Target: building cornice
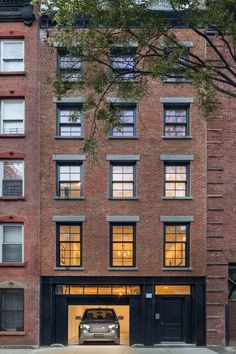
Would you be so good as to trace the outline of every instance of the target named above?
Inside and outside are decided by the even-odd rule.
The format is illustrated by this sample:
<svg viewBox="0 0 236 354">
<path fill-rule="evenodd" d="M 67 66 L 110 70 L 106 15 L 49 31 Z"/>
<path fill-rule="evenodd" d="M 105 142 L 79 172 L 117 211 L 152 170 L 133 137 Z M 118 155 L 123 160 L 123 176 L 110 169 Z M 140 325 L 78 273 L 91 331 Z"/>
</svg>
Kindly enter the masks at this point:
<svg viewBox="0 0 236 354">
<path fill-rule="evenodd" d="M 34 20 L 35 20 L 35 16 L 33 12 L 33 6 L 31 5 L 29 0 L 0 0 L 0 22 L 23 22 L 26 26 L 31 26 Z"/>
</svg>

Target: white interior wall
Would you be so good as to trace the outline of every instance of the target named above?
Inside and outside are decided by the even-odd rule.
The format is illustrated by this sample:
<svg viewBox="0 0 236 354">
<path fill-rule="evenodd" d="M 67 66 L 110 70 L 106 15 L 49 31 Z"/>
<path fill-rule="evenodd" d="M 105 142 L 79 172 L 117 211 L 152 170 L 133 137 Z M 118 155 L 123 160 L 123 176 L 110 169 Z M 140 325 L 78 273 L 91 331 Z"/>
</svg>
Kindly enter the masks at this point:
<svg viewBox="0 0 236 354">
<path fill-rule="evenodd" d="M 123 316 L 124 318 L 125 319 L 119 321 L 120 323 L 120 334 L 121 344 L 125 345 L 129 345 L 129 306 L 124 305 L 120 306 L 104 305 L 69 305 L 68 308 L 68 343 L 71 344 L 78 344 L 78 327 L 80 323 L 80 321 L 75 319 L 76 316 L 82 316 L 85 310 L 85 309 L 97 307 L 107 308 L 111 308 L 115 310 L 117 316 Z"/>
</svg>

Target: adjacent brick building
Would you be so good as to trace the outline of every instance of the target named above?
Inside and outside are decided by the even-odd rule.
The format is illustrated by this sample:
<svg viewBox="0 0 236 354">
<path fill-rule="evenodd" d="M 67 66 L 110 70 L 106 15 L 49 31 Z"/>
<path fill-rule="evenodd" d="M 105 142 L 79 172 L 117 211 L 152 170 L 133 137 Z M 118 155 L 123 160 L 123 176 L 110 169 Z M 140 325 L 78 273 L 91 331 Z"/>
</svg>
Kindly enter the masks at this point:
<svg viewBox="0 0 236 354">
<path fill-rule="evenodd" d="M 0 74 L 0 115 L 1 119 L 0 128 L 0 277 L 0 345 L 34 345 L 38 343 L 39 331 L 39 211 L 39 168 L 38 164 L 39 158 L 39 124 L 38 95 L 39 91 L 38 76 L 38 28 L 32 8 L 27 1 L 0 1 L 0 59 L 1 63 Z"/>
</svg>

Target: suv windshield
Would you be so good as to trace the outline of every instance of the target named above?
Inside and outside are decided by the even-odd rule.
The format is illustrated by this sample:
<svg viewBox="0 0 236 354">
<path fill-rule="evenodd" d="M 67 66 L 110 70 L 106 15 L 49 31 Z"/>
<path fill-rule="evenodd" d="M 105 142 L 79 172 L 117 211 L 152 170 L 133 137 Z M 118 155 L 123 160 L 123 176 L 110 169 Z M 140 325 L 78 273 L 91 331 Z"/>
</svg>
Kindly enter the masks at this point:
<svg viewBox="0 0 236 354">
<path fill-rule="evenodd" d="M 111 309 L 87 309 L 85 312 L 82 320 L 84 321 L 89 320 L 116 320 L 116 317 L 114 311 Z"/>
</svg>

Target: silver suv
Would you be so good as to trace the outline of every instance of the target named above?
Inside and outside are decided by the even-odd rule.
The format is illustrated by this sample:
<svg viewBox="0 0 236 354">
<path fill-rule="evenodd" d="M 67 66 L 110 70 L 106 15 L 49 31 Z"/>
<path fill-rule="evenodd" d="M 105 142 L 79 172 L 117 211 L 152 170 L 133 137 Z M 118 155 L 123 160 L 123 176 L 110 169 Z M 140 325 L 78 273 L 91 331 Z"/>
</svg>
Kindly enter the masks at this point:
<svg viewBox="0 0 236 354">
<path fill-rule="evenodd" d="M 79 344 L 85 344 L 85 342 L 104 341 L 114 342 L 116 344 L 120 344 L 120 329 L 119 320 L 122 320 L 124 318 L 120 315 L 118 318 L 114 310 L 110 308 L 89 308 L 91 309 L 86 309 L 82 317 L 80 316 L 76 316 L 76 319 L 81 320 L 79 327 Z"/>
</svg>

